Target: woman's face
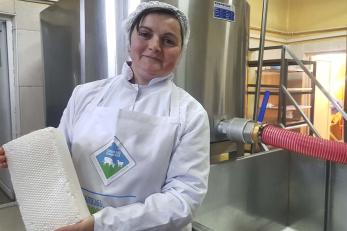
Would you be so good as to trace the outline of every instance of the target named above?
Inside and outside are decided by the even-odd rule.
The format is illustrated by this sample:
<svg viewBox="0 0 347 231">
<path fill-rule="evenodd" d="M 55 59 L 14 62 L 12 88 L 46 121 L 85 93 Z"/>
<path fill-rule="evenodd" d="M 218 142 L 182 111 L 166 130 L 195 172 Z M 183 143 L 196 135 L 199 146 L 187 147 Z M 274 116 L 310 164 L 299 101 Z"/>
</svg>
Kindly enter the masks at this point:
<svg viewBox="0 0 347 231">
<path fill-rule="evenodd" d="M 140 23 L 138 29 L 135 27 L 131 35 L 130 47 L 129 51 L 132 62 L 132 67 L 135 77 L 136 84 L 148 84 L 153 78 L 165 76 L 171 72 L 175 67 L 181 53 L 182 48 L 181 33 L 180 25 L 177 19 L 172 16 L 164 14 L 153 13 L 144 17 Z"/>
</svg>

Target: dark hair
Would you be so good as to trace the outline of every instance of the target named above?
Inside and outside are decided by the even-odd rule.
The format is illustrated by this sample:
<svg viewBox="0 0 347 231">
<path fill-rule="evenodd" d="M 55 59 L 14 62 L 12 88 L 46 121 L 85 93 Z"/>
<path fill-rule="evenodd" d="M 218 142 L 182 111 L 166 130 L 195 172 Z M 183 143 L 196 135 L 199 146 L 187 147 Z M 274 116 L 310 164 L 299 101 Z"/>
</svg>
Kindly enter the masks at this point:
<svg viewBox="0 0 347 231">
<path fill-rule="evenodd" d="M 131 42 L 131 35 L 135 27 L 136 27 L 137 32 L 139 30 L 139 26 L 143 19 L 148 15 L 154 13 L 159 14 L 163 14 L 172 16 L 178 20 L 180 26 L 181 42 L 181 46 L 183 46 L 184 37 L 183 32 L 182 26 L 179 19 L 174 11 L 170 9 L 166 9 L 157 7 L 153 8 L 149 8 L 142 11 L 135 19 L 132 24 L 130 28 L 129 35 L 129 45 Z"/>
</svg>

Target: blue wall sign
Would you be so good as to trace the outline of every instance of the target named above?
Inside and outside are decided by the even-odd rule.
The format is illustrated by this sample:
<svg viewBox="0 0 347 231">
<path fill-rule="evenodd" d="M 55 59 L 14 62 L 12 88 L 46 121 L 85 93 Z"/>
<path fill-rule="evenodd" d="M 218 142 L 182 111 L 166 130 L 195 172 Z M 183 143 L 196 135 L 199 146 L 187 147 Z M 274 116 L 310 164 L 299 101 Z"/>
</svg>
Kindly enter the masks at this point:
<svg viewBox="0 0 347 231">
<path fill-rule="evenodd" d="M 235 13 L 234 6 L 230 5 L 220 2 L 214 1 L 214 9 L 213 13 L 214 18 L 215 18 L 228 21 L 235 21 Z"/>
</svg>

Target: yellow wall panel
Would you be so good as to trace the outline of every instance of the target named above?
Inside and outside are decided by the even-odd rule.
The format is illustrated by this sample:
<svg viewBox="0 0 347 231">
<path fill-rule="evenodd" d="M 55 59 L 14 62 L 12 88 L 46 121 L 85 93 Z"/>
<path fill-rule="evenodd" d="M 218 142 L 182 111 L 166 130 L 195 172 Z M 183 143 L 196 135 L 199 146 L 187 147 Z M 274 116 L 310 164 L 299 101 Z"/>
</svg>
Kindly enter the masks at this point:
<svg viewBox="0 0 347 231">
<path fill-rule="evenodd" d="M 333 29 L 340 28 L 339 30 L 333 30 L 329 32 L 340 31 L 345 31 L 347 27 L 347 0 L 268 0 L 268 7 L 267 31 L 273 33 L 268 35 L 275 37 L 288 38 L 307 36 L 307 33 L 300 33 L 303 32 L 308 32 L 312 31 Z M 256 28 L 260 28 L 261 24 L 262 10 L 262 4 L 263 0 L 248 0 L 250 7 L 250 25 L 252 29 Z"/>
<path fill-rule="evenodd" d="M 347 0 L 289 0 L 289 8 L 288 32 L 298 32 L 316 30 L 322 30 L 332 28 L 343 27 L 347 27 Z"/>
<path fill-rule="evenodd" d="M 269 0 L 268 5 L 267 28 L 269 30 L 274 30 L 287 31 L 288 19 L 288 0 Z M 250 5 L 250 26 L 253 27 L 257 27 L 257 28 L 261 27 L 262 7 L 263 0 L 247 0 Z"/>
</svg>

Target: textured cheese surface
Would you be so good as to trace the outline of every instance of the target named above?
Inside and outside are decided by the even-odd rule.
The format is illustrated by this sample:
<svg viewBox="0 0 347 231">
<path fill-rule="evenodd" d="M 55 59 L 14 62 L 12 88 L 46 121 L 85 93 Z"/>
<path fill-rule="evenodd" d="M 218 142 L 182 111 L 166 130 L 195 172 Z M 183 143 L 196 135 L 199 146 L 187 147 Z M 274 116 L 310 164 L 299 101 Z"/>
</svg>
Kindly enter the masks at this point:
<svg viewBox="0 0 347 231">
<path fill-rule="evenodd" d="M 64 136 L 56 128 L 46 128 L 31 133 L 14 140 L 4 145 L 5 152 L 14 189 L 21 214 L 27 231 L 50 231 L 69 224 L 75 223 L 88 216 L 89 214 L 73 164 Z"/>
</svg>

